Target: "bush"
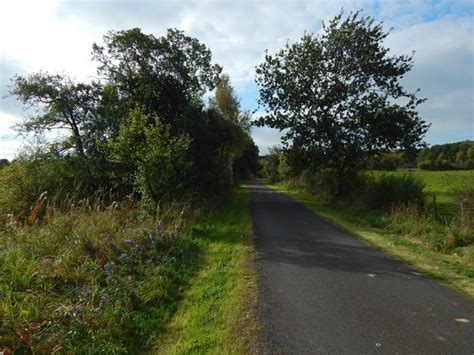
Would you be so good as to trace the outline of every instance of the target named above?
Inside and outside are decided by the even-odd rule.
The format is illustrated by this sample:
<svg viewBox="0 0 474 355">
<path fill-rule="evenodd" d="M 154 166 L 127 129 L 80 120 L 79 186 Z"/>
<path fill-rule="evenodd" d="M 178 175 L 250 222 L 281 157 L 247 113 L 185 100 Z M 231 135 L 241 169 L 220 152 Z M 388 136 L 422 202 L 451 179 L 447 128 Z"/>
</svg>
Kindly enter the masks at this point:
<svg viewBox="0 0 474 355">
<path fill-rule="evenodd" d="M 46 154 L 27 157 L 23 157 L 0 170 L 0 226 L 4 225 L 9 214 L 13 219 L 22 221 L 26 219 L 33 205 L 38 198 L 47 194 L 49 199 L 54 199 L 57 203 L 58 207 L 63 204 L 66 196 L 76 195 L 77 199 L 83 198 L 86 193 L 88 183 L 91 179 L 87 175 L 84 168 L 78 158 L 68 157 L 59 158 Z"/>
<path fill-rule="evenodd" d="M 388 152 L 372 157 L 368 162 L 368 168 L 371 170 L 378 170 L 393 171 L 404 166 L 405 162 L 405 159 L 402 153 L 392 152 Z"/>
<path fill-rule="evenodd" d="M 422 170 L 434 170 L 434 165 L 433 161 L 429 160 L 423 160 L 418 163 L 418 168 Z"/>
<path fill-rule="evenodd" d="M 187 154 L 190 143 L 190 139 L 186 136 L 172 137 L 170 133 L 170 126 L 162 124 L 158 116 L 151 117 L 138 110 L 130 112 L 129 122 L 121 125 L 119 135 L 116 140 L 110 142 L 108 146 L 111 151 L 112 161 L 130 167 L 130 171 L 135 177 L 135 183 L 136 191 L 140 193 L 143 201 L 147 203 L 151 202 L 151 208 L 153 211 L 166 194 L 177 197 L 183 194 L 189 186 L 186 186 L 191 166 L 187 159 Z"/>
<path fill-rule="evenodd" d="M 415 205 L 421 208 L 424 204 L 424 192 L 425 184 L 421 178 L 406 174 L 401 176 L 389 175 L 382 175 L 377 178 L 369 177 L 367 178 L 366 183 L 365 203 L 370 209 L 389 210 L 395 206 L 405 205 Z"/>
<path fill-rule="evenodd" d="M 333 200 L 335 199 L 341 201 L 350 201 L 356 198 L 359 199 L 364 190 L 365 182 L 365 177 L 354 171 L 347 171 L 344 173 L 339 175 L 332 169 L 317 169 L 319 170 L 309 169 L 304 170 L 299 179 L 300 185 L 313 194 L 320 195 L 321 197 Z"/>
</svg>

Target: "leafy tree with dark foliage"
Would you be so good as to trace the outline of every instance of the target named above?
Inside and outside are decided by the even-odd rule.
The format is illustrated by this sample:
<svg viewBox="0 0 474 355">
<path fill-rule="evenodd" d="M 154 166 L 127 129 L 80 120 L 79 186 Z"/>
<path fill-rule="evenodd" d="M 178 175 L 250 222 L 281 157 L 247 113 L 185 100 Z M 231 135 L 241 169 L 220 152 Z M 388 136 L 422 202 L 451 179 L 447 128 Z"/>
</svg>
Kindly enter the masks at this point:
<svg viewBox="0 0 474 355">
<path fill-rule="evenodd" d="M 108 32 L 102 44 L 93 44 L 92 57 L 98 64 L 99 82 L 79 83 L 66 76 L 41 72 L 15 78 L 10 92 L 26 105 L 37 109 L 37 114 L 26 119 L 19 129 L 24 132 L 42 133 L 46 130 L 59 129 L 70 133 L 68 137 L 51 144 L 49 158 L 60 160 L 76 171 L 81 190 L 94 191 L 111 191 L 119 198 L 134 193 L 156 204 L 164 195 L 177 197 L 197 193 L 204 195 L 228 191 L 233 181 L 233 163 L 251 148 L 251 139 L 248 133 L 250 115 L 239 112 L 238 101 L 227 79 L 220 80 L 221 67 L 213 63 L 211 51 L 196 38 L 188 37 L 181 31 L 171 28 L 161 37 L 143 33 L 138 27 L 127 30 Z M 204 104 L 203 95 L 219 85 L 219 103 L 209 108 Z M 189 162 L 185 169 L 178 163 L 182 160 Z M 133 155 L 125 148 L 136 149 L 138 155 Z M 178 170 L 174 176 L 169 170 Z M 186 141 L 186 149 L 180 149 Z M 175 146 L 171 142 L 181 142 Z"/>
<path fill-rule="evenodd" d="M 212 56 L 211 51 L 196 39 L 185 35 L 181 30 L 169 29 L 163 37 L 156 37 L 151 34 L 143 34 L 139 28 L 120 31 L 110 31 L 104 38 L 104 45 L 93 44 L 93 59 L 98 62 L 98 73 L 111 85 L 116 89 L 121 103 L 130 110 L 139 105 L 145 114 L 158 115 L 163 122 L 171 125 L 172 132 L 181 134 L 186 132 L 188 122 L 190 105 L 201 104 L 203 94 L 208 90 L 212 90 L 217 83 L 221 70 L 220 66 L 211 62 Z"/>
<path fill-rule="evenodd" d="M 10 93 L 16 96 L 23 104 L 38 108 L 38 114 L 28 118 L 17 128 L 22 132 L 33 132 L 41 133 L 46 130 L 59 129 L 70 131 L 70 136 L 67 141 L 63 142 L 63 149 L 74 148 L 79 155 L 84 156 L 88 143 L 87 136 L 83 130 L 88 121 L 92 120 L 92 111 L 100 99 L 101 87 L 99 83 L 77 83 L 67 76 L 56 74 L 50 74 L 46 72 L 41 72 L 25 76 L 15 76 Z"/>
<path fill-rule="evenodd" d="M 257 67 L 257 83 L 260 87 L 259 104 L 267 110 L 268 114 L 260 118 L 257 123 L 286 131 L 283 139 L 286 144 L 290 143 L 307 165 L 332 169 L 335 178 L 341 178 L 349 172 L 356 170 L 366 158 L 376 153 L 398 148 L 408 150 L 423 145 L 422 138 L 429 126 L 419 116 L 416 107 L 425 100 L 405 90 L 399 80 L 411 70 L 413 63 L 412 56 L 392 56 L 382 43 L 390 32 L 385 32 L 381 24 L 375 24 L 371 17 L 363 17 L 356 11 L 344 19 L 342 13 L 325 25 L 321 35 L 304 34 L 301 40 L 284 48 L 274 55 L 267 54 L 263 63 Z"/>
</svg>

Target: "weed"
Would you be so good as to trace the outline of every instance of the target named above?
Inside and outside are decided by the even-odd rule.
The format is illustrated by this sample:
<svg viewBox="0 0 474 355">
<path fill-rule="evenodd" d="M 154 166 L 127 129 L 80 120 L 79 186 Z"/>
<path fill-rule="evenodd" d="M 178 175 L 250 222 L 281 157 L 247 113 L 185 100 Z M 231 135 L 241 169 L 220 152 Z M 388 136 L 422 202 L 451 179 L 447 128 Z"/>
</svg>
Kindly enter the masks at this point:
<svg viewBox="0 0 474 355">
<path fill-rule="evenodd" d="M 0 344 L 15 351 L 50 352 L 60 349 L 65 352 L 92 353 L 103 352 L 107 353 L 134 352 L 149 348 L 175 309 L 183 288 L 198 263 L 200 249 L 186 230 L 179 229 L 175 224 L 157 226 L 153 217 L 141 217 L 138 206 L 109 206 L 105 208 L 93 208 L 88 202 L 64 212 L 48 210 L 44 222 L 25 227 L 18 224 L 7 227 L 0 234 L 0 313 L 1 323 Z"/>
</svg>

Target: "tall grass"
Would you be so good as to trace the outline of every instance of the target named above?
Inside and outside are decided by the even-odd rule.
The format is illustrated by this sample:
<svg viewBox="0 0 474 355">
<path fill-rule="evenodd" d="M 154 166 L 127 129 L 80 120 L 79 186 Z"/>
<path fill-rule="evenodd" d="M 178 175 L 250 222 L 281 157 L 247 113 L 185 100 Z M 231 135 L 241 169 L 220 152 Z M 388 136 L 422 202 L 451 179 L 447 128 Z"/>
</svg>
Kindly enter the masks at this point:
<svg viewBox="0 0 474 355">
<path fill-rule="evenodd" d="M 196 266 L 199 255 L 199 247 L 182 227 L 186 215 L 176 207 L 161 210 L 157 218 L 144 213 L 132 201 L 106 206 L 91 200 L 85 200 L 66 211 L 51 206 L 45 210 L 41 220 L 28 226 L 18 222 L 9 223 L 0 234 L 0 344 L 16 352 L 50 353 L 58 351 L 81 353 L 132 353 L 142 351 L 151 346 L 173 312 L 183 288 Z"/>
<path fill-rule="evenodd" d="M 456 182 L 451 189 L 451 202 L 440 206 L 433 191 L 441 191 L 446 194 L 450 185 L 448 177 L 439 171 L 433 180 L 433 174 L 426 175 L 409 172 L 397 172 L 389 173 L 367 172 L 347 177 L 343 194 L 336 195 L 334 189 L 335 183 L 330 172 L 326 170 L 314 172 L 307 170 L 298 178 L 288 182 L 287 186 L 301 188 L 308 192 L 329 203 L 351 208 L 360 216 L 366 216 L 371 225 L 385 228 L 389 233 L 395 233 L 401 237 L 423 244 L 436 251 L 450 252 L 462 247 L 474 244 L 473 212 L 474 188 L 467 178 L 469 172 L 462 172 L 464 179 Z M 442 203 L 446 202 L 446 195 L 441 195 Z"/>
<path fill-rule="evenodd" d="M 366 188 L 363 196 L 357 196 L 362 198 L 366 206 L 370 208 L 382 210 L 389 210 L 397 206 L 408 206 L 408 205 L 420 207 L 424 205 L 424 189 L 426 185 L 423 180 L 415 176 L 406 174 L 401 176 L 389 175 L 382 175 L 376 178 L 369 177 L 365 180 Z"/>
</svg>

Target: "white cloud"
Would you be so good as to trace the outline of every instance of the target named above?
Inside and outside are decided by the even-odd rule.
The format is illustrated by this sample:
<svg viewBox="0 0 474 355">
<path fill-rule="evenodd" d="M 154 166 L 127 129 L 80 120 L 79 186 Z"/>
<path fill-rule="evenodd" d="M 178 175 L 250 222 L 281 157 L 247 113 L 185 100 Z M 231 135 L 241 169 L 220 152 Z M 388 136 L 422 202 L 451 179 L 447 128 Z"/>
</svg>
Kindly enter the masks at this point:
<svg viewBox="0 0 474 355">
<path fill-rule="evenodd" d="M 376 1 L 363 0 L 321 1 L 206 1 L 195 0 L 177 1 L 166 0 L 158 1 L 139 0 L 135 1 L 60 1 L 56 0 L 30 1 L 1 1 L 0 9 L 0 55 L 2 59 L 1 94 L 5 93 L 5 77 L 13 75 L 15 70 L 21 73 L 36 71 L 40 69 L 71 74 L 81 80 L 95 74 L 95 63 L 91 62 L 91 43 L 100 42 L 103 35 L 110 29 L 117 30 L 140 26 L 145 33 L 152 33 L 159 37 L 168 27 L 177 27 L 196 37 L 212 50 L 214 59 L 225 68 L 248 110 L 256 108 L 255 98 L 254 67 L 262 61 L 265 49 L 273 52 L 284 46 L 287 40 L 295 41 L 306 31 L 319 31 L 323 20 L 329 20 L 343 7 L 346 12 L 363 8 L 365 13 L 396 28 L 387 41 L 396 53 L 410 53 L 412 49 L 416 50 L 414 70 L 407 77 L 405 82 L 411 88 L 422 87 L 422 94 L 429 98 L 422 108 L 423 117 L 433 123 L 433 139 L 439 141 L 441 136 L 439 132 L 449 126 L 454 133 L 446 139 L 463 136 L 458 130 L 464 130 L 468 139 L 470 121 L 472 139 L 473 97 L 473 41 L 472 2 L 444 0 L 435 3 L 417 0 L 401 1 L 396 0 Z M 254 136 L 261 150 L 278 142 L 277 134 L 268 129 L 254 129 Z M 0 112 L 20 117 L 21 107 L 11 99 L 0 103 Z M 6 146 L 14 143 L 1 141 L 0 158 Z M 1 115 L 0 120 L 0 131 L 7 129 Z M 449 124 L 444 123 L 449 115 Z"/>
<path fill-rule="evenodd" d="M 282 134 L 279 130 L 267 127 L 252 127 L 252 138 L 254 139 L 255 143 L 259 148 L 259 154 L 264 155 L 268 153 L 269 148 L 274 146 L 281 145 L 281 138 Z"/>
<path fill-rule="evenodd" d="M 5 158 L 10 160 L 14 157 L 22 143 L 23 140 L 19 139 L 18 138 L 15 131 L 11 128 L 19 119 L 15 116 L 11 115 L 0 112 L 0 159 Z"/>
<path fill-rule="evenodd" d="M 47 70 L 62 71 L 82 77 L 93 74 L 96 70 L 90 60 L 90 49 L 95 36 L 87 29 L 86 24 L 76 19 L 71 19 L 64 21 L 54 16 L 54 11 L 58 5 L 58 1 L 5 1 L 0 9 L 0 31 L 4 34 L 0 43 L 0 52 L 24 63 L 32 70 Z"/>
<path fill-rule="evenodd" d="M 394 53 L 400 53 L 410 54 L 412 50 L 416 50 L 414 58 L 414 67 L 404 80 L 405 85 L 412 90 L 421 88 L 420 96 L 429 99 L 420 106 L 420 115 L 433 125 L 427 135 L 428 142 L 441 143 L 452 141 L 454 139 L 474 139 L 473 123 L 474 119 L 474 25 L 471 17 L 448 17 L 437 20 L 418 24 L 396 31 L 387 40 L 387 44 L 392 48 Z M 452 137 L 453 132 L 457 138 Z"/>
</svg>

